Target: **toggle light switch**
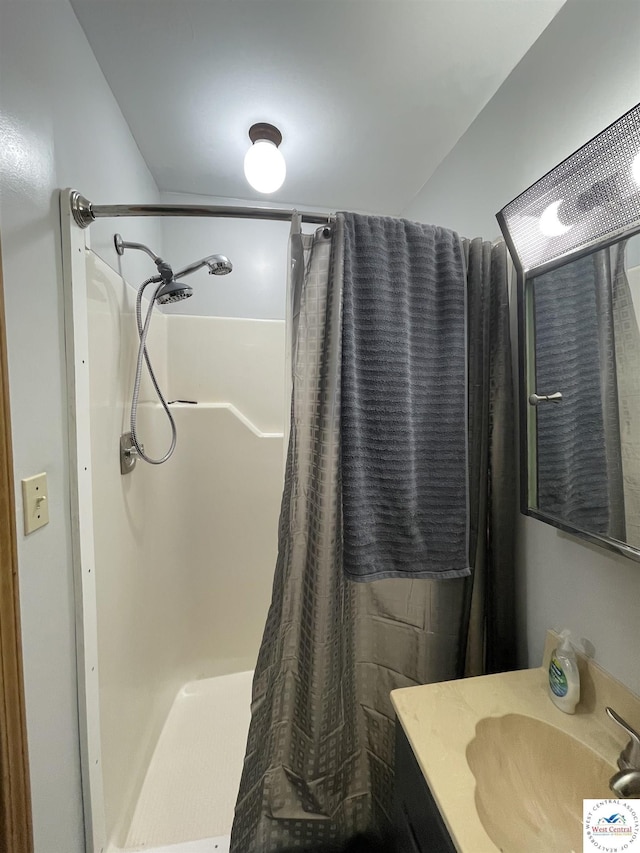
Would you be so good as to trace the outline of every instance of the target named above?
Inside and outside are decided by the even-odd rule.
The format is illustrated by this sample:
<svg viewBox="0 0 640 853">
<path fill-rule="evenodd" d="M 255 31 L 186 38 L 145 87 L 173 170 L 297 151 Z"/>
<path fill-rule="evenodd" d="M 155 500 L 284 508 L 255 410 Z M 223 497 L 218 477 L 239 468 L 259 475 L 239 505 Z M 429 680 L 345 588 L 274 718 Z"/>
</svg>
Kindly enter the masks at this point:
<svg viewBox="0 0 640 853">
<path fill-rule="evenodd" d="M 42 473 L 22 480 L 24 527 L 25 536 L 49 522 L 48 496 L 47 479 L 46 473 Z"/>
</svg>

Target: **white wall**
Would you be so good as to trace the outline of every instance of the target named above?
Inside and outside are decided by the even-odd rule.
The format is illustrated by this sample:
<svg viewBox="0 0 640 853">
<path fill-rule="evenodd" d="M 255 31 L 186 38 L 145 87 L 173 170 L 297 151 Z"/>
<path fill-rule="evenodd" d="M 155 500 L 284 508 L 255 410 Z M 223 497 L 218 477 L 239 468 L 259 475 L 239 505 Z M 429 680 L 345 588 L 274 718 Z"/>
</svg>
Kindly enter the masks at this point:
<svg viewBox="0 0 640 853">
<path fill-rule="evenodd" d="M 134 314 L 135 291 L 105 263 L 89 251 L 87 257 L 93 506 L 97 602 L 101 745 L 107 839 L 119 847 L 123 842 L 151 754 L 175 693 L 187 681 L 254 668 L 270 598 L 277 543 L 277 526 L 282 486 L 282 450 L 284 366 L 284 322 L 178 316 L 154 312 L 148 350 L 159 382 L 167 397 L 197 400 L 197 405 L 172 405 L 178 433 L 177 449 L 169 462 L 155 467 L 140 460 L 132 474 L 122 477 L 118 462 L 119 434 L 129 430 L 130 398 L 138 346 Z M 170 445 L 170 431 L 144 371 L 138 419 L 139 436 L 151 457 L 160 457 Z"/>
<path fill-rule="evenodd" d="M 171 309 L 173 313 L 195 315 L 230 317 L 248 317 L 264 319 L 283 319 L 285 302 L 287 251 L 290 223 L 240 219 L 194 218 L 165 218 L 162 222 L 165 259 L 176 269 L 209 254 L 226 254 L 233 264 L 233 272 L 225 276 L 209 276 L 205 270 L 189 277 L 189 282 L 194 288 L 194 295 Z M 230 204 L 230 200 L 170 193 L 162 193 L 162 202 L 189 204 Z"/>
<path fill-rule="evenodd" d="M 498 237 L 499 231 L 494 215 L 502 207 L 559 162 L 638 102 L 640 95 L 640 5 L 634 0 L 620 0 L 614 3 L 589 0 L 569 0 L 402 215 L 451 227 L 468 236 Z M 640 565 L 593 546 L 588 546 L 540 522 L 522 517 L 519 527 L 518 568 L 530 664 L 538 665 L 541 657 L 546 627 L 568 627 L 579 637 L 586 637 L 595 647 L 596 659 L 609 671 L 640 693 Z"/>
<path fill-rule="evenodd" d="M 96 202 L 120 202 L 126 199 L 157 201 L 157 190 L 67 0 L 2 0 L 0 7 L 0 217 L 7 319 L 18 534 L 18 552 L 27 718 L 36 853 L 79 853 L 84 850 L 76 693 L 74 605 L 70 541 L 69 490 L 60 239 L 57 189 L 72 185 Z M 26 538 L 22 534 L 20 479 L 45 470 L 49 480 L 50 524 Z M 109 246 L 112 225 L 105 221 L 92 226 L 92 243 L 116 264 L 116 254 Z M 158 225 L 151 220 L 130 221 L 129 236 L 157 244 L 160 237 Z"/>
<path fill-rule="evenodd" d="M 285 319 L 285 307 L 288 241 L 291 223 L 246 219 L 190 218 L 166 218 L 162 221 L 164 258 L 176 269 L 209 254 L 226 254 L 233 263 L 233 272 L 225 276 L 208 276 L 205 270 L 188 278 L 194 288 L 194 296 L 174 306 L 171 311 L 179 314 L 264 319 Z M 170 204 L 216 204 L 250 206 L 252 202 L 195 195 L 161 193 L 162 202 Z M 257 207 L 278 207 L 262 200 Z M 316 226 L 305 224 L 303 230 L 311 233 Z"/>
</svg>

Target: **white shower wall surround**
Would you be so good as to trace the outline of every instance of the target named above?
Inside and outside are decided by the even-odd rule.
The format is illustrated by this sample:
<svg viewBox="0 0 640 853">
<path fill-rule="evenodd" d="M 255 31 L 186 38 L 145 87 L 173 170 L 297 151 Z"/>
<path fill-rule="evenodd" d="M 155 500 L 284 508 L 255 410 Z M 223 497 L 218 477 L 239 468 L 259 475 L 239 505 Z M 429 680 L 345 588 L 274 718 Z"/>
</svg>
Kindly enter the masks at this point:
<svg viewBox="0 0 640 853">
<path fill-rule="evenodd" d="M 148 347 L 160 384 L 169 399 L 197 400 L 199 405 L 173 405 L 179 439 L 175 454 L 165 465 L 151 466 L 139 461 L 133 474 L 122 477 L 118 466 L 119 435 L 127 430 L 137 344 L 134 314 L 135 290 L 97 256 L 87 250 L 91 441 L 97 615 L 101 757 L 107 839 L 118 847 L 124 843 L 146 770 L 174 697 L 186 682 L 253 669 L 270 598 L 277 543 L 277 523 L 281 496 L 284 363 L 284 322 L 178 316 L 155 312 Z M 170 429 L 145 377 L 142 387 L 138 429 L 151 456 L 164 452 L 170 440 Z M 205 273 L 193 287 L 212 287 Z"/>
<path fill-rule="evenodd" d="M 167 354 L 170 367 L 169 376 L 170 399 L 196 400 L 200 403 L 230 403 L 262 433 L 282 433 L 285 409 L 284 392 L 284 321 L 255 320 L 164 314 L 163 319 L 168 320 Z M 199 289 L 215 286 L 216 281 L 204 277 L 193 285 Z"/>
</svg>

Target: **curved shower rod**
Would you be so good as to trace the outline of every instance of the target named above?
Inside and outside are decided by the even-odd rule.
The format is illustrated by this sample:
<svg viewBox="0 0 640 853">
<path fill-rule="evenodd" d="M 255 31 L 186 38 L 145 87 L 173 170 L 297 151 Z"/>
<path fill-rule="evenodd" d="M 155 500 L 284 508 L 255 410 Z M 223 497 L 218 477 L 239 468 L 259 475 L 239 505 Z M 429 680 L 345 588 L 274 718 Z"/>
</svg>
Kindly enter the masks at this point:
<svg viewBox="0 0 640 853">
<path fill-rule="evenodd" d="M 142 204 L 138 205 L 95 205 L 75 190 L 70 190 L 71 211 L 76 224 L 82 228 L 87 228 L 98 218 L 115 217 L 168 216 L 242 218 L 288 221 L 297 211 L 303 222 L 322 225 L 333 221 L 336 214 L 298 211 L 291 209 L 271 209 L 267 208 L 219 205 Z"/>
</svg>

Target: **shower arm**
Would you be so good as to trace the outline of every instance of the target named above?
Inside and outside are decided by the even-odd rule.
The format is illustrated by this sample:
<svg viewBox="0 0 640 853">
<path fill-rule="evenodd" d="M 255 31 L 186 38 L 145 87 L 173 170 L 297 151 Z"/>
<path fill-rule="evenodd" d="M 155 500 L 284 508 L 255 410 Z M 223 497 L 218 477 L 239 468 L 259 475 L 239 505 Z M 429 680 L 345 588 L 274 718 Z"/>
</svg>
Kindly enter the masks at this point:
<svg viewBox="0 0 640 853">
<path fill-rule="evenodd" d="M 133 249 L 140 250 L 144 252 L 153 259 L 156 264 L 163 263 L 162 259 L 153 252 L 150 248 L 143 244 L 135 242 L 124 241 L 119 233 L 114 236 L 114 243 L 118 255 L 123 255 L 126 248 L 127 249 Z"/>
<path fill-rule="evenodd" d="M 116 251 L 119 256 L 123 256 L 125 249 L 133 249 L 143 251 L 154 260 L 160 276 L 156 279 L 150 279 L 150 281 L 159 280 L 168 283 L 174 280 L 174 275 L 171 266 L 165 262 L 162 258 L 154 253 L 150 248 L 143 244 L 135 242 L 124 241 L 120 234 L 114 234 L 114 243 Z"/>
</svg>

